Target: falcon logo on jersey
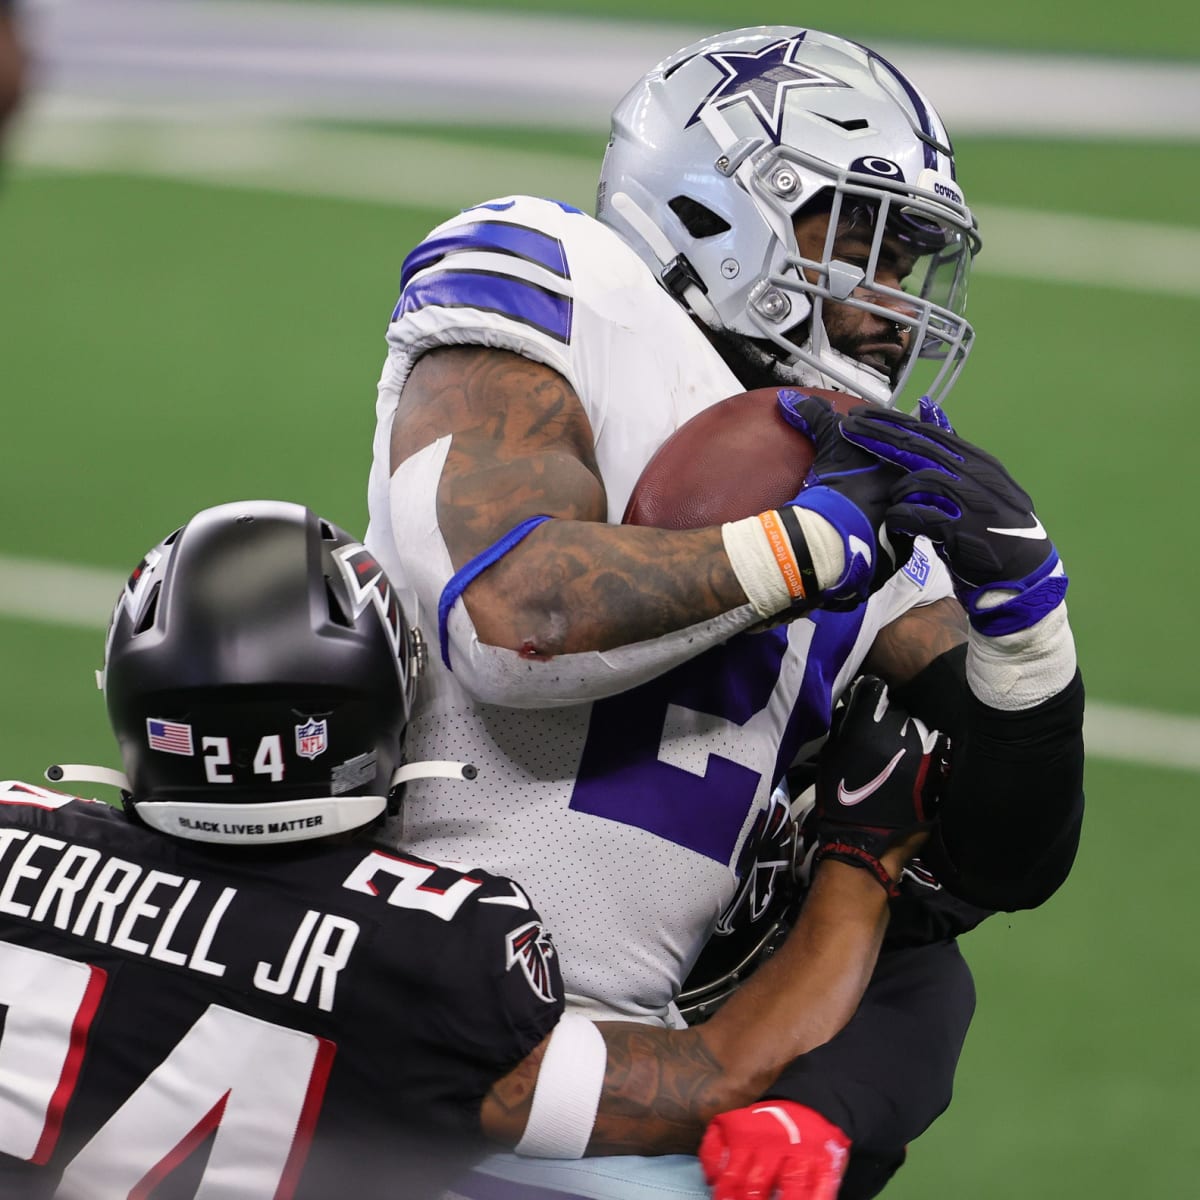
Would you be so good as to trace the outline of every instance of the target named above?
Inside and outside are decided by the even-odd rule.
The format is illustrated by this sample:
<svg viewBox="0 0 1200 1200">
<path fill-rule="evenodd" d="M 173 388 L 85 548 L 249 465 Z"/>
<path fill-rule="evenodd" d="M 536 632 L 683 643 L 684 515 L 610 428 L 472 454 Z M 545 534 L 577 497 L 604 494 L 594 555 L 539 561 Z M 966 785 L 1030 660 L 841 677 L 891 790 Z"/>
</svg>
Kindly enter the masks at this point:
<svg viewBox="0 0 1200 1200">
<path fill-rule="evenodd" d="M 328 749 L 327 730 L 327 724 L 325 720 L 311 719 L 305 723 L 295 726 L 295 742 L 298 755 L 311 760 L 324 753 Z"/>
<path fill-rule="evenodd" d="M 712 89 L 686 123 L 685 129 L 696 122 L 702 109 L 708 105 L 723 108 L 738 101 L 747 101 L 776 144 L 780 141 L 787 94 L 794 88 L 829 87 L 846 88 L 850 85 L 822 71 L 793 61 L 805 35 L 801 34 L 772 44 L 756 52 L 722 52 L 703 56 L 724 72 L 724 77 Z"/>
<path fill-rule="evenodd" d="M 346 580 L 354 608 L 353 615 L 357 618 L 369 604 L 373 605 L 384 626 L 397 657 L 407 671 L 407 643 L 402 636 L 403 619 L 398 598 L 382 568 L 372 554 L 360 544 L 352 543 L 335 551 L 334 556 Z"/>
<path fill-rule="evenodd" d="M 738 890 L 718 920 L 713 934 L 724 936 L 735 933 L 746 924 L 758 922 L 772 906 L 778 893 L 788 898 L 792 890 L 795 867 L 796 826 L 792 819 L 788 803 L 779 792 L 771 794 L 767 809 L 759 812 L 754 827 L 746 841 L 738 872 L 741 878 Z M 754 858 L 748 867 L 744 860 L 752 854 Z"/>
<path fill-rule="evenodd" d="M 511 970 L 514 965 L 519 965 L 535 995 L 549 1004 L 556 1000 L 552 987 L 553 975 L 549 963 L 556 953 L 550 935 L 539 922 L 533 921 L 509 932 L 507 936 L 507 956 L 506 969 Z"/>
</svg>

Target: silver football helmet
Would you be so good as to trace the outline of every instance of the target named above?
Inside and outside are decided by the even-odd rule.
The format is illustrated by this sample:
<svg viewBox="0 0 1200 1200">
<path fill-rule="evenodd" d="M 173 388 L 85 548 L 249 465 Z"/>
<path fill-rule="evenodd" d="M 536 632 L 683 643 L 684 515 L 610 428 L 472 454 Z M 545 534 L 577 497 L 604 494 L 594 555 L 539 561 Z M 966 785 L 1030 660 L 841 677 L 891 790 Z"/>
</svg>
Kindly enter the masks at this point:
<svg viewBox="0 0 1200 1200">
<path fill-rule="evenodd" d="M 910 386 L 940 400 L 953 384 L 971 345 L 973 330 L 963 315 L 971 259 L 980 247 L 975 221 L 956 182 L 951 144 L 938 114 L 909 80 L 880 55 L 851 41 L 794 26 L 763 26 L 716 35 L 680 50 L 647 74 L 616 107 L 598 192 L 597 217 L 622 235 L 662 282 L 703 324 L 736 337 L 739 349 L 781 381 L 848 391 L 889 406 Z M 831 346 L 823 314 L 834 303 L 876 314 L 908 334 L 905 352 L 887 371 L 855 359 Z M 802 257 L 792 222 L 808 211 L 831 214 L 822 257 Z M 833 257 L 835 235 L 850 224 L 866 229 L 869 253 L 850 263 Z M 885 236 L 913 264 L 901 288 L 878 271 Z"/>
</svg>

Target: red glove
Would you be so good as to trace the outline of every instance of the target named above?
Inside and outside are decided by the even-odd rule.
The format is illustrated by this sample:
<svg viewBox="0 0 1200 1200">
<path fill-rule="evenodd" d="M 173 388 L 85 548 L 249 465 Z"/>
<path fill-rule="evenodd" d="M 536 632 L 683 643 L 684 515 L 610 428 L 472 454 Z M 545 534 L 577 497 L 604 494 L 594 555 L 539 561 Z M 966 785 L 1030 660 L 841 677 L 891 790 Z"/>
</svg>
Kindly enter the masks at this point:
<svg viewBox="0 0 1200 1200">
<path fill-rule="evenodd" d="M 714 1200 L 835 1200 L 848 1161 L 850 1141 L 843 1132 L 812 1109 L 788 1100 L 768 1100 L 718 1115 L 710 1123 L 699 1147 L 699 1158 Z"/>
</svg>

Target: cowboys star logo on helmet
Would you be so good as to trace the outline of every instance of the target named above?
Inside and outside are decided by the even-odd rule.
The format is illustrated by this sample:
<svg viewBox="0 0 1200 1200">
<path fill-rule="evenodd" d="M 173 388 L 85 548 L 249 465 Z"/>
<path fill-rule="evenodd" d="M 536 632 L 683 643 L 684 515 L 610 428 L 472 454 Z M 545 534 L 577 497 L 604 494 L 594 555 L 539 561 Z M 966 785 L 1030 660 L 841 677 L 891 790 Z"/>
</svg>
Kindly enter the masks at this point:
<svg viewBox="0 0 1200 1200">
<path fill-rule="evenodd" d="M 686 124 L 690 126 L 698 120 L 700 112 L 706 105 L 722 107 L 740 100 L 748 101 L 776 143 L 780 140 L 785 100 L 788 90 L 799 87 L 848 87 L 846 83 L 821 70 L 791 61 L 803 39 L 803 35 L 774 43 L 756 52 L 714 52 L 703 56 L 727 74 L 703 100 Z"/>
<path fill-rule="evenodd" d="M 551 1003 L 556 999 L 551 984 L 551 973 L 548 963 L 556 952 L 549 934 L 538 921 L 525 924 L 507 934 L 507 953 L 506 970 L 518 964 L 537 997 Z"/>
</svg>

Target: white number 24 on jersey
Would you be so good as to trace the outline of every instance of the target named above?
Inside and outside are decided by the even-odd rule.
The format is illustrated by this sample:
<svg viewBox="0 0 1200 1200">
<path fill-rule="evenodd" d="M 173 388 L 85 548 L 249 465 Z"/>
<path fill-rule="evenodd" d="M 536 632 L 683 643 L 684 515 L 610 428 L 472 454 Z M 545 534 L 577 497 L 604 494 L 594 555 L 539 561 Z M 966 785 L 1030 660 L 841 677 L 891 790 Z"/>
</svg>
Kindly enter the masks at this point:
<svg viewBox="0 0 1200 1200">
<path fill-rule="evenodd" d="M 214 1175 L 238 1179 L 236 1195 L 244 1200 L 291 1197 L 302 1169 L 336 1047 L 332 1042 L 211 1004 L 156 1068 L 66 1166 L 55 1200 L 148 1194 L 208 1136 L 215 1135 L 197 1200 L 213 1195 Z M 50 1160 L 85 1056 L 88 1032 L 105 986 L 107 973 L 98 968 L 49 953 L 0 941 L 0 1003 L 8 1008 L 0 1042 L 0 1077 L 22 1079 L 22 1089 L 0 1091 L 0 1152 L 41 1165 Z M 190 1081 L 185 1094 L 169 1082 L 180 1078 Z"/>
</svg>

